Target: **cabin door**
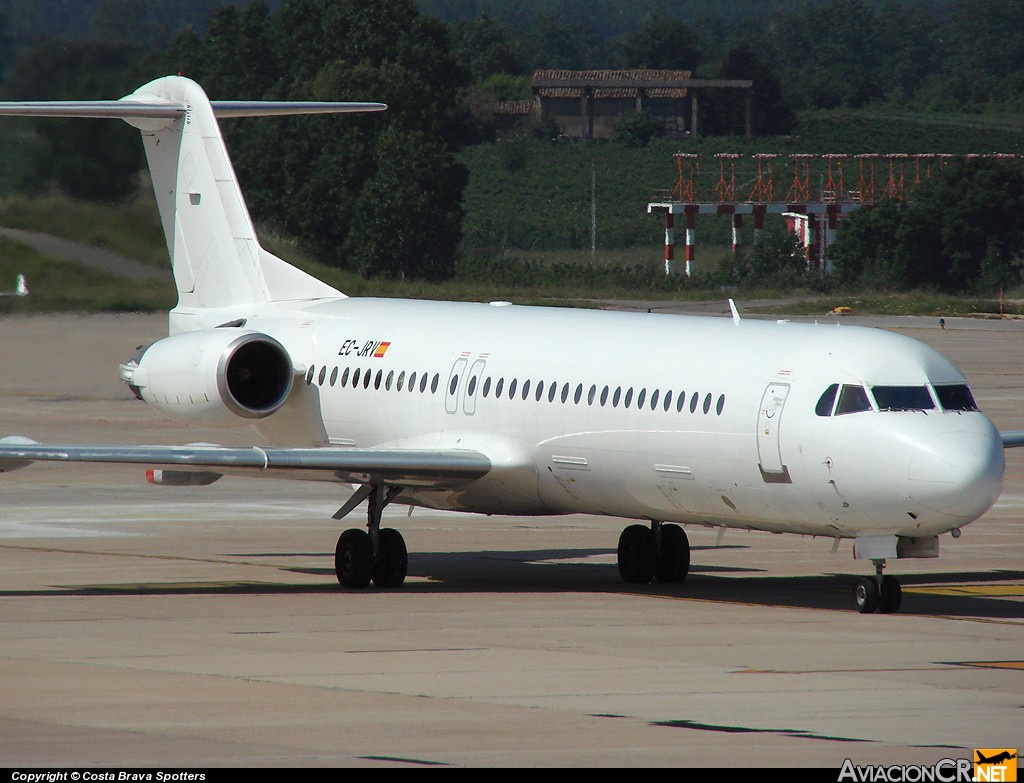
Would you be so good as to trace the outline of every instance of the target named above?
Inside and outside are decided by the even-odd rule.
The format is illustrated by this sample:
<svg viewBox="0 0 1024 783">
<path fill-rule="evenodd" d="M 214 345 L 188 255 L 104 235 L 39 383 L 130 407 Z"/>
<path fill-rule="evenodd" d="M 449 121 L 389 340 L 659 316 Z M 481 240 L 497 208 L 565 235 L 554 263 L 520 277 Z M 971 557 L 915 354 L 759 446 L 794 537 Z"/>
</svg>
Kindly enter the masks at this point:
<svg viewBox="0 0 1024 783">
<path fill-rule="evenodd" d="M 447 385 L 444 391 L 445 409 L 447 413 L 452 414 L 456 413 L 458 409 L 459 395 L 459 391 L 464 383 L 464 377 L 465 370 L 468 364 L 468 359 L 464 357 L 459 357 L 454 363 L 450 373 Z"/>
<path fill-rule="evenodd" d="M 763 395 L 758 414 L 757 441 L 759 465 L 764 481 L 770 483 L 790 483 L 788 469 L 783 463 L 780 446 L 780 428 L 783 409 L 789 390 L 789 384 L 771 383 L 767 387 Z"/>
</svg>

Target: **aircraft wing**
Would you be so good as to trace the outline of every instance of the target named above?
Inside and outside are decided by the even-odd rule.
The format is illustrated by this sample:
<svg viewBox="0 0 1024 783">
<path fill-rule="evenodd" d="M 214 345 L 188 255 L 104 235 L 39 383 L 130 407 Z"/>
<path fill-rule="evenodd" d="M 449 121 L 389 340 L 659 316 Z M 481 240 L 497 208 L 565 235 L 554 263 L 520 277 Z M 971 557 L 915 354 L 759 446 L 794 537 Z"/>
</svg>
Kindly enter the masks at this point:
<svg viewBox="0 0 1024 783">
<path fill-rule="evenodd" d="M 1024 447 L 1024 430 L 1020 430 L 1018 431 L 1008 431 L 1000 432 L 1000 437 L 1004 448 Z"/>
<path fill-rule="evenodd" d="M 0 438 L 0 472 L 8 472 L 38 461 L 125 464 L 137 464 L 170 469 L 167 483 L 211 483 L 223 474 L 358 483 L 380 483 L 429 488 L 449 487 L 485 476 L 493 466 L 488 457 L 478 451 L 457 449 L 295 448 L 226 447 L 208 444 L 180 446 L 131 446 L 39 444 L 22 436 Z"/>
</svg>

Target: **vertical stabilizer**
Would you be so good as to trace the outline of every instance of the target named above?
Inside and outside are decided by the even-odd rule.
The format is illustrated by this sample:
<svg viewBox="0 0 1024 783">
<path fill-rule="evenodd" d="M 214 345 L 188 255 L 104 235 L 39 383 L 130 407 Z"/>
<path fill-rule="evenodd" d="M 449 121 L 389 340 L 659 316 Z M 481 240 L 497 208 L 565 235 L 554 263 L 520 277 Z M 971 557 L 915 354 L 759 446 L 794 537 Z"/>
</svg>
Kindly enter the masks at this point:
<svg viewBox="0 0 1024 783">
<path fill-rule="evenodd" d="M 170 122 L 127 120 L 141 130 L 179 297 L 178 310 L 227 307 L 240 304 L 342 296 L 336 290 L 267 253 L 260 246 L 222 138 L 212 104 L 197 83 L 182 77 L 164 77 L 141 87 L 123 101 L 164 103 L 184 107 L 184 111 Z M 264 262 L 273 269 L 263 270 Z"/>
<path fill-rule="evenodd" d="M 200 86 L 187 78 L 170 76 L 154 80 L 119 100 L 28 102 L 0 102 L 0 115 L 50 117 L 120 118 L 141 130 L 179 297 L 178 306 L 172 314 L 172 330 L 187 328 L 188 316 L 208 308 L 225 308 L 271 302 L 304 301 L 345 296 L 335 289 L 283 261 L 260 247 L 220 132 L 217 118 L 385 111 L 385 104 L 373 103 L 245 101 L 210 101 Z"/>
</svg>

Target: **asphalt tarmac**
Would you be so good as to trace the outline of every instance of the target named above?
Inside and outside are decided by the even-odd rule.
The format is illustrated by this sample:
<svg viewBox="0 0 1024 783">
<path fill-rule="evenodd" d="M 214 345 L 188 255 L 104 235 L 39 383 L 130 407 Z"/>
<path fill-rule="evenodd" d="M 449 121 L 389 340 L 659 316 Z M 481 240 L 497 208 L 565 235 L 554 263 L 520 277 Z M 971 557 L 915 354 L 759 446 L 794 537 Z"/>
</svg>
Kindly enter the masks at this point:
<svg viewBox="0 0 1024 783">
<path fill-rule="evenodd" d="M 904 581 L 903 610 L 895 615 L 858 615 L 851 606 L 852 576 L 870 573 L 870 564 L 852 561 L 851 544 L 791 536 L 688 528 L 695 565 L 682 586 L 626 587 L 615 568 L 615 546 L 623 521 L 598 517 L 504 518 L 387 508 L 384 523 L 401 527 L 410 548 L 410 576 L 401 590 L 341 591 L 333 577 L 333 549 L 340 524 L 329 519 L 347 492 L 310 483 L 228 479 L 203 488 L 151 487 L 140 468 L 40 465 L 0 476 L 0 767 L 405 766 L 563 766 L 840 767 L 848 757 L 856 764 L 932 764 L 943 758 L 971 758 L 972 749 L 1024 746 L 1024 450 L 1011 450 L 1002 500 L 956 540 L 944 536 L 940 559 L 900 561 L 888 569 Z M 109 443 L 248 442 L 246 432 L 205 430 L 173 423 L 131 398 L 116 369 L 136 348 L 167 333 L 164 316 L 0 317 L 0 431 L 52 442 Z M 1002 429 L 1024 429 L 1024 322 L 1011 321 L 903 318 L 862 320 L 930 342 L 965 370 L 981 406 Z"/>
</svg>

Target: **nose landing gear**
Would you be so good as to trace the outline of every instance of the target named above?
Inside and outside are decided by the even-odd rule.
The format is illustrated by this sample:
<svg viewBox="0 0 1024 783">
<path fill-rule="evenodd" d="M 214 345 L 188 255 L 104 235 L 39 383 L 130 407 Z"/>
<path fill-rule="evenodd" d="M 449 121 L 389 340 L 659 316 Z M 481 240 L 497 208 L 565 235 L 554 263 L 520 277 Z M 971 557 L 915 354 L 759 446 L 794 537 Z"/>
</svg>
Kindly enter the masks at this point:
<svg viewBox="0 0 1024 783">
<path fill-rule="evenodd" d="M 877 574 L 873 577 L 862 577 L 857 579 L 854 585 L 853 594 L 855 603 L 860 613 L 894 613 L 899 610 L 902 602 L 902 591 L 900 581 L 894 576 L 882 576 L 886 561 L 882 559 L 873 559 Z"/>
</svg>

